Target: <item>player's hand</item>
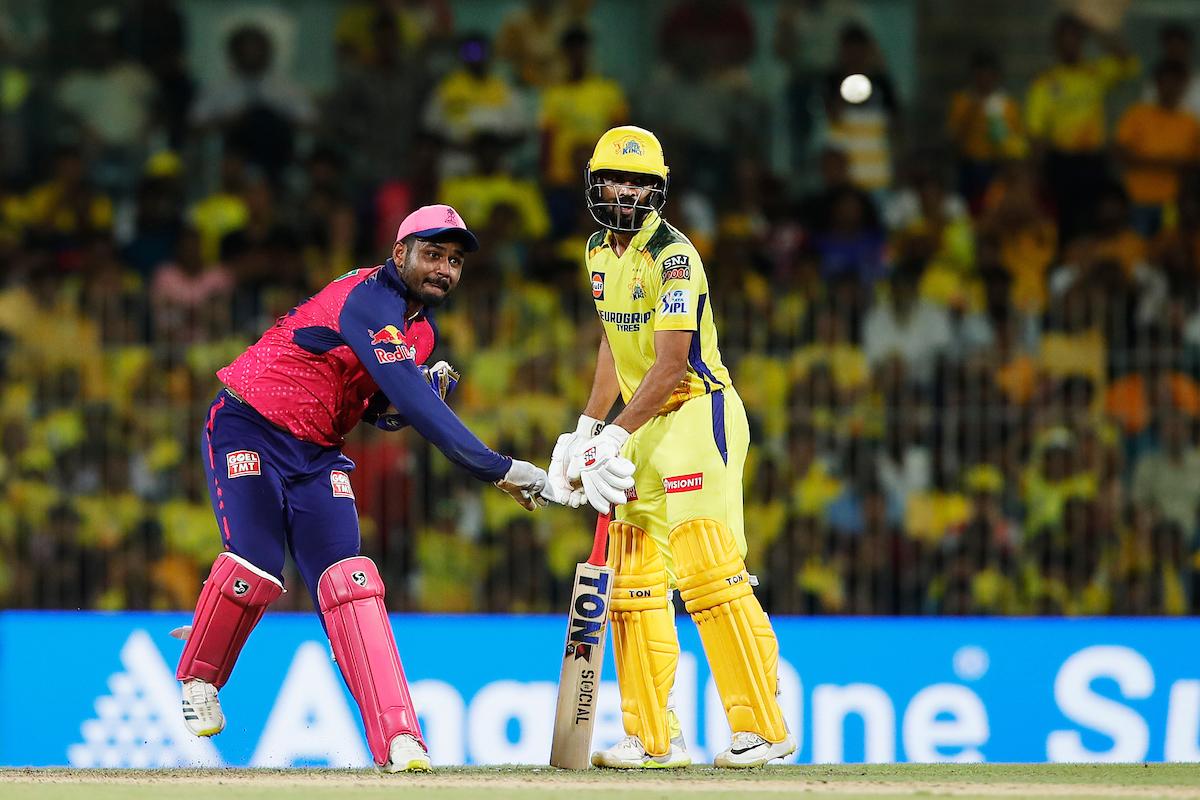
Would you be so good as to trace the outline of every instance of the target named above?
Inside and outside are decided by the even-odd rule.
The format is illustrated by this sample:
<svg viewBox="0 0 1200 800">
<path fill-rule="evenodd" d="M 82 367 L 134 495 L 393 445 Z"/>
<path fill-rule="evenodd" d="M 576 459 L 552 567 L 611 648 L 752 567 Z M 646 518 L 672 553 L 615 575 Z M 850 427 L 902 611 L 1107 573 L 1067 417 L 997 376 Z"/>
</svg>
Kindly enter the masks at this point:
<svg viewBox="0 0 1200 800">
<path fill-rule="evenodd" d="M 580 486 L 580 474 L 575 458 L 580 455 L 588 442 L 599 434 L 604 425 L 603 421 L 582 414 L 578 421 L 576 431 L 565 435 L 571 437 L 564 453 L 567 467 L 567 480 L 573 486 Z"/>
<path fill-rule="evenodd" d="M 429 383 L 432 390 L 444 401 L 457 385 L 461 375 L 454 368 L 442 359 L 430 367 L 423 365 L 418 367 L 423 376 Z"/>
<path fill-rule="evenodd" d="M 608 425 L 595 437 L 588 442 L 580 455 L 576 456 L 568 472 L 569 477 L 573 468 L 578 470 L 588 502 L 600 513 L 608 513 L 611 505 L 618 505 L 627 501 L 627 492 L 634 487 L 634 464 L 621 456 L 619 452 L 631 435 L 618 425 Z"/>
<path fill-rule="evenodd" d="M 563 433 L 558 439 L 554 448 L 549 468 L 546 486 L 542 491 L 542 497 L 550 501 L 573 508 L 578 508 L 587 500 L 583 488 L 573 488 L 567 479 L 566 470 L 569 461 L 568 452 L 574 437 L 573 433 Z"/>
<path fill-rule="evenodd" d="M 386 413 L 378 415 L 373 421 L 373 424 L 380 429 L 390 432 L 398 431 L 407 426 L 409 422 L 399 413 Z"/>
<path fill-rule="evenodd" d="M 370 400 L 362 418 L 364 422 L 370 423 L 383 430 L 390 432 L 398 431 L 408 425 L 407 419 L 397 412 L 388 412 L 391 405 L 385 394 L 381 391 L 375 394 Z"/>
<path fill-rule="evenodd" d="M 529 462 L 513 459 L 510 468 L 503 478 L 495 482 L 496 486 L 510 495 L 521 506 L 531 511 L 540 506 L 545 506 L 547 501 L 542 494 L 547 482 L 547 475 L 545 471 Z"/>
<path fill-rule="evenodd" d="M 610 513 L 612 507 L 627 502 L 629 498 L 629 490 L 633 489 L 635 482 L 633 476 L 636 466 L 630 461 L 618 455 L 606 461 L 602 469 L 584 469 L 582 473 L 583 490 L 587 500 L 598 513 Z"/>
</svg>

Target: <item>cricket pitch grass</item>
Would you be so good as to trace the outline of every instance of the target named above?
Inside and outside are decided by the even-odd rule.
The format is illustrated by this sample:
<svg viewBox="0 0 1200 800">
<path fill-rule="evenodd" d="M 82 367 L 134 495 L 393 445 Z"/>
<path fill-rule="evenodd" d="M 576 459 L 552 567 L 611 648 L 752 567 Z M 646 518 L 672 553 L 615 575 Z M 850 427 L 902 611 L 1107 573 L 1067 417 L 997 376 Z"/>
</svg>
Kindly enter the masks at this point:
<svg viewBox="0 0 1200 800">
<path fill-rule="evenodd" d="M 609 771 L 563 772 L 544 766 L 443 768 L 426 775 L 381 775 L 369 770 L 299 769 L 295 770 L 205 769 L 147 770 L 0 769 L 0 795 L 7 800 L 215 800 L 336 800 L 404 797 L 440 800 L 503 800 L 596 797 L 605 800 L 642 800 L 693 797 L 711 800 L 798 797 L 834 797 L 843 800 L 914 797 L 993 798 L 1200 798 L 1200 765 L 1164 764 L 1142 765 L 848 765 L 778 766 L 744 772 L 718 771 L 706 766 L 679 771 L 626 773 Z"/>
</svg>

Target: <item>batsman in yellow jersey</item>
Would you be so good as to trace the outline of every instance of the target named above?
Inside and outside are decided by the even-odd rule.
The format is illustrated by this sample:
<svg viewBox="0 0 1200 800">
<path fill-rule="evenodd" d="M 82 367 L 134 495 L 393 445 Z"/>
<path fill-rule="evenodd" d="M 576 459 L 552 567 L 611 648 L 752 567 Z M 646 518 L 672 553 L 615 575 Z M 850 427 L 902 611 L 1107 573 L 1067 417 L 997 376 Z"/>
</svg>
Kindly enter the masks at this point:
<svg viewBox="0 0 1200 800">
<path fill-rule="evenodd" d="M 586 172 L 588 208 L 603 229 L 589 237 L 585 263 L 602 330 L 592 391 L 576 430 L 559 437 L 551 464 L 548 498 L 577 507 L 586 501 L 605 514 L 614 506 L 609 532 L 608 564 L 616 572 L 609 613 L 626 738 L 609 749 L 592 754 L 593 765 L 616 768 L 684 767 L 691 763 L 669 698 L 679 654 L 670 590 L 677 589 L 697 626 L 733 733 L 731 746 L 713 760 L 717 767 L 754 767 L 792 753 L 796 747 L 776 699 L 778 647 L 770 622 L 754 596 L 745 563 L 741 476 L 749 440 L 747 417 L 719 353 L 708 283 L 702 263 L 690 241 L 661 217 L 670 177 L 661 146 L 652 132 L 628 125 L 607 131 L 598 141 Z M 620 393 L 625 406 L 612 423 L 603 423 Z"/>
</svg>

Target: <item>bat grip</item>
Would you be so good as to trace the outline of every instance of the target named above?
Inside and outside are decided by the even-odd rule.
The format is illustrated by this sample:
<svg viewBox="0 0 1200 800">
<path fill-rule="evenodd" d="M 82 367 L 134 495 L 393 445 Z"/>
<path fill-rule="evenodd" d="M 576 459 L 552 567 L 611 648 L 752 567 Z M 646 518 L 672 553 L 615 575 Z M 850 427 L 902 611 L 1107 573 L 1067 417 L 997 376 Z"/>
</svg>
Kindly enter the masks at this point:
<svg viewBox="0 0 1200 800">
<path fill-rule="evenodd" d="M 611 511 L 606 514 L 602 514 L 598 515 L 594 539 L 593 548 L 587 562 L 595 566 L 604 566 L 606 563 L 606 556 L 608 527 Z"/>
</svg>

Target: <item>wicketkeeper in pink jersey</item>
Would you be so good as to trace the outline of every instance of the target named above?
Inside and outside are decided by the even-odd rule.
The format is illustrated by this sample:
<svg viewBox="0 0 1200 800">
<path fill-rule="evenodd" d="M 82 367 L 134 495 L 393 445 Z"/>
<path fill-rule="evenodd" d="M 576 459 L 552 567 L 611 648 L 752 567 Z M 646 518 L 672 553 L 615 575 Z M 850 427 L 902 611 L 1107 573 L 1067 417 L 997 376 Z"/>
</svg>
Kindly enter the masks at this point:
<svg viewBox="0 0 1200 800">
<path fill-rule="evenodd" d="M 388 431 L 411 426 L 459 466 L 506 491 L 530 511 L 540 504 L 547 473 L 533 465 L 492 451 L 468 430 L 444 401 L 459 376 L 443 362 L 424 368 L 438 338 L 430 309 L 440 305 L 458 283 L 466 254 L 479 248 L 477 240 L 454 209 L 444 205 L 422 207 L 408 216 L 399 228 L 391 258 L 382 265 L 350 271 L 283 316 L 258 342 L 217 373 L 224 385 L 205 419 L 202 452 L 212 503 L 225 550 L 217 556 L 200 595 L 176 676 L 183 684 L 183 712 L 188 729 L 202 737 L 221 732 L 226 721 L 217 697 L 250 633 L 268 606 L 283 593 L 284 551 L 290 550 L 312 597 L 316 600 L 336 661 L 360 709 L 373 761 L 384 771 L 429 770 L 430 762 L 386 612 L 383 583 L 374 562 L 359 553 L 359 524 L 349 475 L 355 465 L 340 452 L 345 435 L 363 418 Z"/>
</svg>

